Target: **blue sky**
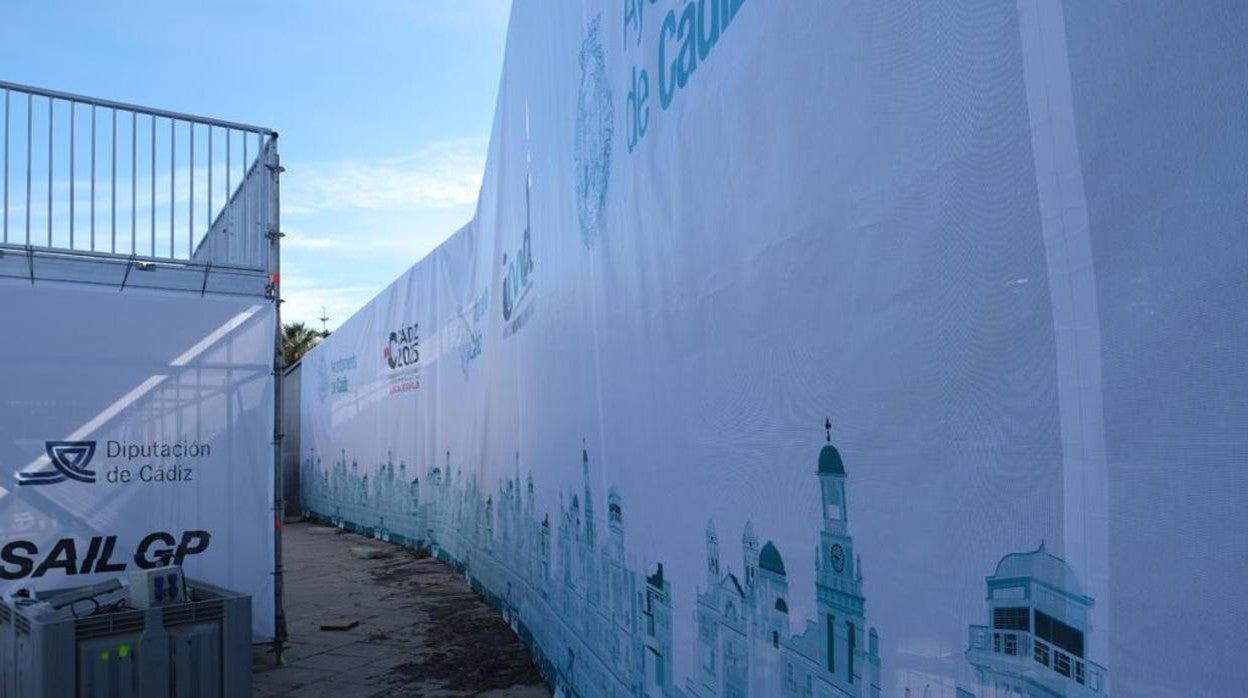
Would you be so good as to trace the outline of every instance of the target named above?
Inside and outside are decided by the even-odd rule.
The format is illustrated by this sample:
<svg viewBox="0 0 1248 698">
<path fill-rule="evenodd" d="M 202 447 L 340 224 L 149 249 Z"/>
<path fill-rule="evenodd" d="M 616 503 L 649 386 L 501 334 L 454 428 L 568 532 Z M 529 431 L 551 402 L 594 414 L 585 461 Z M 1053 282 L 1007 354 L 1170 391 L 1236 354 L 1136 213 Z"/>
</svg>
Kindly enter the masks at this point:
<svg viewBox="0 0 1248 698">
<path fill-rule="evenodd" d="M 331 329 L 471 218 L 481 177 L 503 57 L 510 0 L 371 0 L 359 2 L 264 0 L 176 3 L 145 0 L 123 4 L 24 0 L 7 3 L 0 27 L 0 79 L 36 86 L 270 127 L 281 133 L 279 148 L 285 168 L 282 195 L 284 319 L 319 323 L 322 305 L 328 309 Z"/>
</svg>

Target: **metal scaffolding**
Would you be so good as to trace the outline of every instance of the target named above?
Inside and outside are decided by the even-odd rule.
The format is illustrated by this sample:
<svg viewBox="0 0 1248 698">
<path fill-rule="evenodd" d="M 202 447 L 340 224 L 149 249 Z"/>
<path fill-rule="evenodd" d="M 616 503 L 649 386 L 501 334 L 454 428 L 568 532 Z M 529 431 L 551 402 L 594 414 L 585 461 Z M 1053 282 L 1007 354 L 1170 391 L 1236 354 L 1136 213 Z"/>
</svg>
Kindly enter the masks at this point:
<svg viewBox="0 0 1248 698">
<path fill-rule="evenodd" d="M 284 511 L 282 472 L 280 467 L 282 375 L 280 300 L 280 163 L 275 130 L 0 81 L 3 98 L 3 191 L 0 224 L 0 277 L 24 279 L 31 283 L 58 282 L 192 293 L 254 296 L 275 304 L 273 375 L 275 412 L 273 428 L 276 649 L 279 653 L 286 637 L 281 556 L 281 527 Z"/>
</svg>

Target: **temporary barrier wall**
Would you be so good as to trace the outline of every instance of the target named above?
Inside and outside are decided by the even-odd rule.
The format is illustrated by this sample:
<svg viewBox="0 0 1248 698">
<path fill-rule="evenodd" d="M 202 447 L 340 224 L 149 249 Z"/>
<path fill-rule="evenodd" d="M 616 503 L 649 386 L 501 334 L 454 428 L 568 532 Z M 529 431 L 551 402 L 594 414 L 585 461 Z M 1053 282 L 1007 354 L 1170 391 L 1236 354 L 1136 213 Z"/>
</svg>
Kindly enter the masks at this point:
<svg viewBox="0 0 1248 698">
<path fill-rule="evenodd" d="M 282 639 L 276 521 L 281 509 L 275 490 L 276 339 L 278 323 L 278 164 L 275 133 L 259 128 L 2 83 L 4 95 L 3 214 L 0 248 L 0 461 L 0 592 L 77 586 L 142 568 L 181 563 L 188 575 L 252 596 L 253 636 L 259 640 Z M 74 611 L 85 614 L 96 610 L 85 601 Z"/>
<path fill-rule="evenodd" d="M 883 2 L 765 2 L 758 0 L 515 2 L 488 161 L 475 220 L 388 288 L 304 359 L 302 402 L 303 504 L 322 518 L 434 551 L 461 567 L 534 650 L 552 681 L 580 696 L 1229 696 L 1248 684 L 1248 607 L 1237 592 L 1248 571 L 1248 401 L 1248 262 L 1246 8 L 1240 3 Z"/>
<path fill-rule="evenodd" d="M 280 460 L 280 465 L 282 472 L 284 509 L 286 517 L 297 517 L 301 514 L 300 475 L 300 392 L 302 387 L 300 377 L 301 364 L 297 362 L 286 370 L 282 382 L 282 395 L 283 409 L 280 416 L 282 434 Z"/>
</svg>

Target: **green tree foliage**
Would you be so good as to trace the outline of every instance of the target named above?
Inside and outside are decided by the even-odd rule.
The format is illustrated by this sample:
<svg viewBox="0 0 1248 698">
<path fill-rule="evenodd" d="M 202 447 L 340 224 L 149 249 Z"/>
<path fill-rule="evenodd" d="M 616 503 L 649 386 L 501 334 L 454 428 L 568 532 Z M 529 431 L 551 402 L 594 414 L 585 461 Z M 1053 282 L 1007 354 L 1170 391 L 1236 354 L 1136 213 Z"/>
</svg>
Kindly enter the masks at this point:
<svg viewBox="0 0 1248 698">
<path fill-rule="evenodd" d="M 302 322 L 284 323 L 283 332 L 283 353 L 286 366 L 292 365 L 321 341 L 322 335 Z"/>
</svg>

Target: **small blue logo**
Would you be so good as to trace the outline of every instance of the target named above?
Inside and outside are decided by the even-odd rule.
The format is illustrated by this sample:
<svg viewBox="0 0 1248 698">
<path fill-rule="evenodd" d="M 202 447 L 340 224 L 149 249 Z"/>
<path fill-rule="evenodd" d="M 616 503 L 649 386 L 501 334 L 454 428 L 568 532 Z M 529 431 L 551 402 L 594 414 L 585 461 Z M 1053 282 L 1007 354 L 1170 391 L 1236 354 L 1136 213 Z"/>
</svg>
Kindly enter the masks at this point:
<svg viewBox="0 0 1248 698">
<path fill-rule="evenodd" d="M 96 472 L 87 468 L 96 451 L 96 441 L 50 441 L 45 443 L 45 450 L 55 470 L 30 473 L 18 473 L 18 485 L 41 485 L 54 484 L 70 480 L 93 484 L 96 479 Z"/>
<path fill-rule="evenodd" d="M 612 97 L 608 80 L 604 50 L 599 38 L 600 14 L 590 24 L 579 54 L 581 72 L 576 125 L 575 156 L 578 214 L 583 240 L 586 246 L 592 246 L 601 227 L 610 175 L 614 116 Z"/>
<path fill-rule="evenodd" d="M 459 313 L 460 327 L 459 350 L 462 371 L 466 380 L 470 377 L 470 365 L 483 353 L 483 334 L 479 327 L 481 321 L 487 317 L 487 313 L 489 301 L 489 291 L 485 290 L 480 293 L 476 300 Z"/>
<path fill-rule="evenodd" d="M 483 335 L 479 330 L 464 328 L 461 334 L 460 345 L 459 349 L 463 376 L 467 379 L 470 375 L 469 365 L 482 354 L 482 349 Z"/>
<path fill-rule="evenodd" d="M 316 366 L 317 372 L 317 393 L 320 403 L 324 404 L 328 397 L 330 392 L 330 377 L 326 358 L 323 356 L 318 359 Z"/>
</svg>

